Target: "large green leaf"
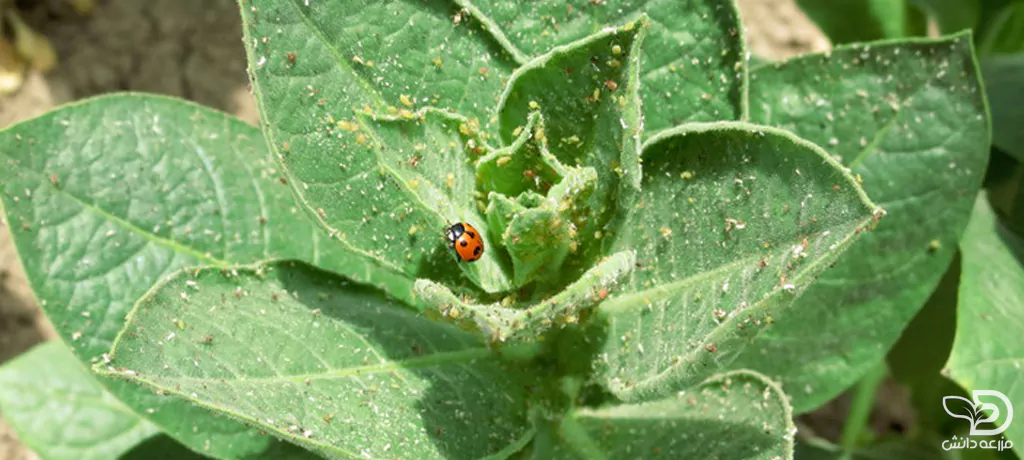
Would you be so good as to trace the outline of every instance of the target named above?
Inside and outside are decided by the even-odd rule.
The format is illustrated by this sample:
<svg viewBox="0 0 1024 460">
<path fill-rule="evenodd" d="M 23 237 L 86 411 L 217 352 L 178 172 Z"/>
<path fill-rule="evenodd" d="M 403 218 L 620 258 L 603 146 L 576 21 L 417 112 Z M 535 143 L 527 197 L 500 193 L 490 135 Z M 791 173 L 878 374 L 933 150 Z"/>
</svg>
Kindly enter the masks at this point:
<svg viewBox="0 0 1024 460">
<path fill-rule="evenodd" d="M 1002 56 L 990 56 L 982 60 L 982 69 L 986 90 L 990 96 L 992 123 L 992 144 L 1012 155 L 1020 161 L 1024 162 L 1024 106 L 1020 101 L 1024 99 L 1024 53 Z"/>
<path fill-rule="evenodd" d="M 469 13 L 492 25 L 488 30 L 510 43 L 524 62 L 530 57 L 546 54 L 553 47 L 567 44 L 598 32 L 611 25 L 622 25 L 646 14 L 650 19 L 650 29 L 642 52 L 639 91 L 645 107 L 645 125 L 649 134 L 690 121 L 737 120 L 744 116 L 746 83 L 745 40 L 734 2 L 730 0 L 687 1 L 667 0 L 629 0 L 610 2 L 586 0 L 538 0 L 525 3 L 491 0 L 456 0 Z M 566 67 L 565 73 L 583 71 L 584 67 Z M 607 65 L 609 58 L 599 58 L 596 65 Z"/>
<path fill-rule="evenodd" d="M 606 338 L 595 363 L 600 381 L 626 401 L 646 401 L 667 396 L 699 382 L 726 365 L 743 351 L 752 336 L 770 325 L 862 231 L 867 230 L 876 209 L 853 178 L 819 148 L 782 130 L 736 122 L 685 125 L 651 139 L 644 147 L 644 168 L 655 173 L 644 174 L 641 195 L 631 206 L 624 232 L 615 244 L 636 250 L 637 266 L 626 286 L 598 307 L 598 313 L 607 324 L 603 333 Z"/>
<path fill-rule="evenodd" d="M 279 181 L 280 173 L 258 130 L 229 116 L 179 100 L 135 94 L 102 97 L 75 104 L 12 127 L 0 134 L 0 197 L 19 254 L 35 295 L 63 339 L 83 363 L 100 362 L 123 325 L 125 312 L 162 277 L 184 266 L 203 264 L 222 266 L 275 258 L 300 258 L 364 281 L 386 285 L 389 291 L 408 299 L 412 281 L 341 252 L 342 245 L 326 245 L 327 237 L 297 210 L 291 190 Z M 237 458 L 265 450 L 272 439 L 225 418 L 213 418 L 204 410 L 106 379 L 103 384 L 133 409 L 188 446 L 212 456 Z"/>
<path fill-rule="evenodd" d="M 816 407 L 856 381 L 871 366 L 877 364 L 938 283 L 951 260 L 985 172 L 990 147 L 986 104 L 968 33 L 940 39 L 919 39 L 838 47 L 829 53 L 810 55 L 754 70 L 751 77 L 751 116 L 755 121 L 788 129 L 824 147 L 863 181 L 863 186 L 889 216 L 827 271 L 798 301 L 799 307 L 776 316 L 776 325 L 758 339 L 734 365 L 756 369 L 781 382 L 792 398 L 797 413 Z"/>
<path fill-rule="evenodd" d="M 272 150 L 278 154 L 306 209 L 344 245 L 362 253 L 365 258 L 413 277 L 451 280 L 453 259 L 443 240 L 444 225 L 463 218 L 484 231 L 484 220 L 474 214 L 471 159 L 490 150 L 485 144 L 498 98 L 515 62 L 479 21 L 445 1 L 267 0 L 241 0 L 249 67 L 265 133 Z M 492 293 L 510 287 L 487 253 L 481 263 L 458 265 L 483 289 Z M 412 111 L 425 106 L 437 107 L 469 117 L 461 121 L 439 115 L 423 119 Z M 422 152 L 443 143 L 443 154 Z M 455 199 L 451 206 L 442 206 L 441 195 Z"/>
<path fill-rule="evenodd" d="M 799 6 L 822 30 L 835 44 L 842 44 L 888 38 L 894 38 L 923 35 L 926 33 L 926 20 L 922 13 L 905 0 L 796 0 Z"/>
<path fill-rule="evenodd" d="M 107 372 L 229 415 L 332 458 L 477 458 L 519 448 L 531 435 L 526 417 L 527 381 L 517 378 L 518 372 L 501 364 L 482 338 L 430 320 L 387 298 L 374 289 L 353 284 L 344 279 L 291 261 L 232 271 L 214 269 L 184 270 L 141 300 L 129 314 L 129 323 L 114 345 L 111 363 L 97 365 Z"/>
<path fill-rule="evenodd" d="M 957 317 L 957 331 L 950 357 L 945 370 L 952 379 L 968 390 L 993 390 L 1001 392 L 1014 404 L 1024 400 L 1024 381 L 1021 377 L 1024 364 L 1024 345 L 1019 338 L 1024 326 L 1024 250 L 1024 238 L 1009 230 L 998 218 L 983 193 L 978 198 L 969 224 L 960 243 L 963 258 Z M 1024 425 L 1015 418 L 1002 435 L 1015 444 L 1019 453 L 1024 445 Z M 1000 414 L 993 424 L 1000 427 L 1008 414 L 995 398 L 985 398 L 984 402 L 997 404 Z"/>
<path fill-rule="evenodd" d="M 0 409 L 23 443 L 43 458 L 57 460 L 106 460 L 118 457 L 143 441 L 159 433 L 159 428 L 133 412 L 104 388 L 60 341 L 50 341 L 36 347 L 0 367 Z"/>
<path fill-rule="evenodd" d="M 644 403 L 615 405 L 591 409 L 585 408 L 574 409 L 562 419 L 545 425 L 549 432 L 539 433 L 534 458 L 616 459 L 621 458 L 668 459 L 708 458 L 764 460 L 792 458 L 796 428 L 793 424 L 791 408 L 780 388 L 759 374 L 745 371 L 735 371 L 713 376 L 701 383 L 664 399 Z"/>
</svg>

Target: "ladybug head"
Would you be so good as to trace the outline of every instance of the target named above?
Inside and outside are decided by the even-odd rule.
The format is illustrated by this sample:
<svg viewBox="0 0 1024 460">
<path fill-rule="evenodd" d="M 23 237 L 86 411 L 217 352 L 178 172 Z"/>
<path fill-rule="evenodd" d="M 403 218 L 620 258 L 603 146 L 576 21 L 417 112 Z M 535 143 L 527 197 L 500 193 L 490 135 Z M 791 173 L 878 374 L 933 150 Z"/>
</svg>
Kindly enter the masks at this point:
<svg viewBox="0 0 1024 460">
<path fill-rule="evenodd" d="M 447 239 L 452 247 L 456 241 L 465 231 L 464 225 L 460 223 L 456 223 L 456 224 L 449 226 L 446 232 Z"/>
</svg>

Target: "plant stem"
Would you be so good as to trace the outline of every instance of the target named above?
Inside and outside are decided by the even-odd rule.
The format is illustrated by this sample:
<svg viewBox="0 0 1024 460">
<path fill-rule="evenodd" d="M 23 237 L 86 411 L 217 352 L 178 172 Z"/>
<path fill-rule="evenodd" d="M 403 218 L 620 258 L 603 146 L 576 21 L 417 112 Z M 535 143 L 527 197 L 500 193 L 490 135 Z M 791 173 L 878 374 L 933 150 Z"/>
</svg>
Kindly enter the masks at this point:
<svg viewBox="0 0 1024 460">
<path fill-rule="evenodd" d="M 867 428 L 868 422 L 876 397 L 878 388 L 888 374 L 886 364 L 883 359 L 871 369 L 860 381 L 857 386 L 841 437 L 841 443 L 842 451 L 841 460 L 851 460 L 859 441 Z"/>
</svg>

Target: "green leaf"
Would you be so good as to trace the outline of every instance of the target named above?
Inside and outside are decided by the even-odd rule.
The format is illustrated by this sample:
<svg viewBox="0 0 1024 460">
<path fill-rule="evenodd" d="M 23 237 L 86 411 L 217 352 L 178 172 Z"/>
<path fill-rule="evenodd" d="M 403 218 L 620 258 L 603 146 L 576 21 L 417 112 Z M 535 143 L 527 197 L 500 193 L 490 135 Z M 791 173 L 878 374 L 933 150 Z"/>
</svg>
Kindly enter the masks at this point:
<svg viewBox="0 0 1024 460">
<path fill-rule="evenodd" d="M 599 380 L 617 396 L 627 401 L 646 401 L 663 397 L 697 383 L 726 365 L 742 352 L 751 338 L 788 310 L 794 299 L 872 222 L 875 209 L 853 178 L 819 148 L 782 130 L 736 122 L 685 125 L 651 139 L 644 147 L 644 168 L 658 173 L 645 175 L 638 201 L 632 204 L 618 247 L 637 250 L 637 267 L 628 283 L 597 309 L 606 325 L 601 335 L 607 337 L 595 363 Z"/>
<path fill-rule="evenodd" d="M 493 342 L 504 342 L 513 339 L 521 339 L 528 342 L 535 340 L 553 326 L 563 327 L 577 323 L 585 310 L 603 301 L 608 295 L 609 291 L 621 282 L 633 269 L 636 259 L 635 252 L 626 250 L 612 255 L 601 261 L 575 281 L 553 296 L 532 304 L 525 303 L 511 308 L 512 295 L 492 304 L 479 304 L 459 298 L 443 285 L 427 280 L 417 280 L 416 288 L 423 301 L 429 305 L 428 313 L 469 330 L 474 330 Z"/>
<path fill-rule="evenodd" d="M 410 298 L 411 281 L 344 253 L 342 245 L 326 245 L 326 236 L 297 210 L 291 190 L 279 181 L 280 173 L 258 129 L 221 113 L 171 98 L 135 94 L 106 96 L 74 104 L 11 127 L 0 134 L 0 198 L 20 257 L 36 297 L 64 341 L 85 364 L 102 361 L 132 304 L 164 276 L 186 266 L 205 264 L 220 266 L 277 258 L 299 258 L 366 282 L 385 285 L 396 296 Z M 224 459 L 255 455 L 269 447 L 273 440 L 224 417 L 213 418 L 208 411 L 152 394 L 121 382 L 100 380 L 119 399 L 179 441 L 204 454 Z"/>
<path fill-rule="evenodd" d="M 515 142 L 517 131 L 526 124 L 531 113 L 539 110 L 545 121 L 543 135 L 550 150 L 562 164 L 595 168 L 598 175 L 597 186 L 583 207 L 588 211 L 579 227 L 581 255 L 576 256 L 566 265 L 569 279 L 586 269 L 599 254 L 607 254 L 598 242 L 603 233 L 611 233 L 615 230 L 606 226 L 620 208 L 619 198 L 638 188 L 640 177 L 639 146 L 642 127 L 638 89 L 640 49 L 649 20 L 642 18 L 619 28 L 609 28 L 576 42 L 556 48 L 519 68 L 513 75 L 500 103 L 499 116 L 502 138 L 506 144 Z"/>
<path fill-rule="evenodd" d="M 641 0 L 622 3 L 586 0 L 557 1 L 541 0 L 524 3 L 493 0 L 456 0 L 471 14 L 492 25 L 489 31 L 507 41 L 522 55 L 532 57 L 540 56 L 556 46 L 565 45 L 599 32 L 610 25 L 622 25 L 645 15 L 650 18 L 649 31 L 642 51 L 639 92 L 644 104 L 644 122 L 650 134 L 690 121 L 738 120 L 745 115 L 746 53 L 743 31 L 734 2 L 729 0 L 686 1 L 664 0 Z M 609 58 L 601 56 L 597 65 L 605 65 Z M 573 67 L 573 71 L 585 71 L 589 65 Z"/>
<path fill-rule="evenodd" d="M 614 459 L 621 458 L 670 459 L 694 458 L 769 459 L 792 458 L 795 427 L 791 419 L 792 412 L 784 394 L 778 386 L 755 372 L 735 371 L 713 376 L 697 385 L 667 398 L 644 403 L 616 405 L 597 408 L 580 408 L 573 410 L 557 423 L 559 445 L 541 445 L 535 453 L 536 458 Z"/>
<path fill-rule="evenodd" d="M 503 365 L 478 337 L 427 319 L 374 290 L 301 264 L 284 262 L 227 272 L 214 268 L 182 271 L 138 302 L 112 351 L 113 360 L 102 371 L 226 414 L 331 458 L 476 458 L 518 446 L 531 435 L 526 418 L 526 384 L 515 369 Z M 179 320 L 189 325 L 183 329 L 176 324 Z"/>
<path fill-rule="evenodd" d="M 804 56 L 780 64 L 754 69 L 751 78 L 751 117 L 758 122 L 787 129 L 825 148 L 858 176 L 872 198 L 890 215 L 853 247 L 798 300 L 798 306 L 775 316 L 776 324 L 752 344 L 734 366 L 755 369 L 783 383 L 798 414 L 816 407 L 845 389 L 880 360 L 936 286 L 951 261 L 985 171 L 990 147 L 986 104 L 968 33 L 939 39 L 918 39 L 838 47 L 829 53 Z"/>
<path fill-rule="evenodd" d="M 416 106 L 430 106 L 448 109 L 489 125 L 494 102 L 515 65 L 514 57 L 487 30 L 488 26 L 449 2 L 437 1 L 364 2 L 349 0 L 240 0 L 249 68 L 263 123 L 275 151 L 290 150 L 323 160 L 322 155 L 343 151 L 332 146 L 338 133 L 327 132 L 326 117 L 344 119 L 366 106 L 377 112 L 395 111 Z M 290 143 L 290 149 L 281 149 L 284 143 Z"/>
<path fill-rule="evenodd" d="M 1021 368 L 1024 363 L 1024 348 L 1020 340 L 1020 333 L 1024 325 L 1024 312 L 1020 308 L 1024 303 L 1024 238 L 1012 232 L 1000 221 L 983 193 L 978 196 L 972 216 L 960 244 L 963 258 L 957 317 L 957 331 L 949 360 L 944 369 L 950 378 L 968 390 L 993 390 L 1002 392 L 1013 403 L 1024 400 L 1024 386 L 1020 385 Z M 1016 444 L 1018 453 L 1024 444 L 1024 424 L 1010 424 L 1002 436 Z M 995 428 L 1006 422 L 1007 412 L 995 398 L 984 398 L 983 401 L 999 406 L 1000 416 L 992 422 Z"/>
<path fill-rule="evenodd" d="M 885 38 L 895 38 L 926 35 L 926 19 L 920 11 L 905 0 L 797 0 L 798 5 L 822 30 L 834 44 L 842 44 L 875 40 Z"/>
<path fill-rule="evenodd" d="M 44 459 L 105 460 L 118 457 L 146 439 L 159 433 L 159 428 L 133 412 L 110 393 L 84 368 L 60 341 L 51 341 L 39 345 L 0 367 L 0 409 L 23 443 Z"/>
<path fill-rule="evenodd" d="M 1024 162 L 1024 128 L 1024 107 L 1019 101 L 1024 100 L 1024 67 L 1024 53 L 1003 56 L 990 56 L 982 60 L 981 66 L 985 84 L 991 106 L 993 145 L 1012 155 L 1019 161 Z"/>
</svg>

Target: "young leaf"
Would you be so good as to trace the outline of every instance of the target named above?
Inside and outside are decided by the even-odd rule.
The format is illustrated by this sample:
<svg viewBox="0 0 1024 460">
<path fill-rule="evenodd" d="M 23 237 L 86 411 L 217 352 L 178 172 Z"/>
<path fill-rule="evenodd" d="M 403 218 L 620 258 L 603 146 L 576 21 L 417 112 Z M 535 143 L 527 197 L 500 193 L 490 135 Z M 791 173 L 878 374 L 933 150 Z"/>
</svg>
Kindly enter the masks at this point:
<svg viewBox="0 0 1024 460">
<path fill-rule="evenodd" d="M 978 196 L 972 216 L 960 244 L 963 261 L 957 319 L 957 331 L 952 351 L 945 370 L 952 379 L 968 390 L 983 389 L 1001 391 L 1013 403 L 1024 400 L 1024 388 L 1020 384 L 1021 368 L 1024 364 L 1024 348 L 1020 340 L 1021 324 L 1024 324 L 1024 312 L 1020 307 L 1024 302 L 1024 238 L 1010 231 L 1000 221 L 983 193 Z M 1010 423 L 1003 435 L 1017 446 L 1024 446 L 1024 424 Z M 1002 425 L 1007 413 L 1000 407 L 1001 415 L 995 426 Z"/>
<path fill-rule="evenodd" d="M 102 371 L 234 417 L 330 458 L 389 457 L 414 458 L 477 458 L 501 451 L 531 436 L 525 416 L 527 383 L 514 368 L 504 366 L 478 337 L 428 320 L 373 290 L 294 262 L 282 262 L 231 272 L 212 268 L 182 271 L 137 304 L 111 352 L 113 359 Z"/>
<path fill-rule="evenodd" d="M 146 439 L 159 433 L 159 428 L 133 412 L 110 393 L 84 368 L 60 341 L 49 341 L 34 348 L 0 367 L 0 403 L 4 417 L 14 428 L 22 442 L 43 458 L 77 460 L 105 460 L 118 457 Z"/>
<path fill-rule="evenodd" d="M 572 240 L 571 223 L 550 206 L 525 210 L 512 219 L 503 236 L 504 247 L 507 249 L 512 260 L 514 272 L 513 280 L 514 286 L 522 286 L 538 277 L 546 274 L 551 279 L 558 279 L 559 269 L 569 253 Z"/>
<path fill-rule="evenodd" d="M 504 241 L 503 237 L 504 231 L 515 217 L 528 209 L 525 205 L 521 204 L 519 200 L 513 200 L 504 195 L 492 192 L 488 198 L 488 206 L 485 212 L 490 240 L 504 248 Z M 538 200 L 543 203 L 543 196 Z M 528 195 L 519 195 L 522 197 Z"/>
<path fill-rule="evenodd" d="M 640 96 L 644 102 L 646 131 L 651 134 L 686 122 L 728 120 L 738 120 L 744 115 L 746 86 L 745 41 L 736 6 L 732 0 L 683 1 L 667 0 L 642 0 L 623 3 L 586 0 L 538 0 L 525 3 L 490 0 L 456 0 L 468 12 L 489 25 L 488 32 L 511 45 L 522 57 L 520 63 L 548 52 L 552 48 L 579 40 L 608 26 L 628 23 L 645 14 L 650 17 L 650 28 L 640 60 Z M 621 57 L 612 56 L 598 59 L 600 65 Z M 574 66 L 573 71 L 585 70 Z"/>
<path fill-rule="evenodd" d="M 643 403 L 615 405 L 593 409 L 579 408 L 571 411 L 557 424 L 559 444 L 543 445 L 534 454 L 536 458 L 589 459 L 641 458 L 650 459 L 715 458 L 762 460 L 792 458 L 795 428 L 791 419 L 792 412 L 784 394 L 778 386 L 759 374 L 747 371 L 735 371 L 713 376 L 695 386 L 663 399 Z"/>
<path fill-rule="evenodd" d="M 631 272 L 636 259 L 634 251 L 622 251 L 606 258 L 574 282 L 553 296 L 531 305 L 514 308 L 509 308 L 504 301 L 482 306 L 456 297 L 447 287 L 428 280 L 417 280 L 416 288 L 425 303 L 432 306 L 428 313 L 458 325 L 465 329 L 475 330 L 492 342 L 504 342 L 514 338 L 532 342 L 553 326 L 564 326 L 577 323 L 585 310 L 599 303 L 607 298 L 609 291 Z"/>
<path fill-rule="evenodd" d="M 34 292 L 57 331 L 82 362 L 99 362 L 123 324 L 124 313 L 161 277 L 184 266 L 203 264 L 221 266 L 277 258 L 300 258 L 369 283 L 382 284 L 398 297 L 409 298 L 412 281 L 345 253 L 342 245 L 326 245 L 327 236 L 299 213 L 290 189 L 279 182 L 279 169 L 267 150 L 259 130 L 221 113 L 176 99 L 135 94 L 106 96 L 71 105 L 6 129 L 0 136 L 0 203 L 12 230 L 12 236 Z M 104 379 L 100 380 L 118 398 L 180 442 L 212 457 L 235 458 L 258 454 L 273 440 L 224 417 L 213 418 L 208 411 L 158 396 L 125 383 Z"/>
<path fill-rule="evenodd" d="M 566 167 L 548 152 L 544 136 L 543 120 L 538 112 L 530 113 L 528 123 L 510 147 L 497 150 L 477 161 L 478 185 L 485 191 L 490 191 L 486 213 L 491 239 L 507 250 L 511 259 L 513 275 L 513 286 L 520 287 L 546 272 L 546 285 L 558 286 L 562 277 L 559 272 L 565 257 L 578 249 L 577 228 L 584 225 L 588 218 L 586 203 L 598 184 L 598 175 L 593 167 Z M 546 198 L 540 196 L 537 192 L 547 192 Z M 515 202 L 505 195 L 516 196 Z"/>
<path fill-rule="evenodd" d="M 583 208 L 588 210 L 586 225 L 579 227 L 581 255 L 570 261 L 568 272 L 574 274 L 581 272 L 602 252 L 599 244 L 591 244 L 605 233 L 613 233 L 606 225 L 620 206 L 618 198 L 638 188 L 640 179 L 639 144 L 643 128 L 640 115 L 640 100 L 638 92 L 640 50 L 649 20 L 642 18 L 619 28 L 609 28 L 576 42 L 558 47 L 520 67 L 512 76 L 499 107 L 500 133 L 505 144 L 514 142 L 516 132 L 527 123 L 530 114 L 537 110 L 544 116 L 543 136 L 551 152 L 560 162 L 572 166 L 580 165 L 594 168 L 598 174 L 597 186 Z"/>
<path fill-rule="evenodd" d="M 508 196 L 516 196 L 529 190 L 538 193 L 543 193 L 553 184 L 559 182 L 566 169 L 548 150 L 544 136 L 543 120 L 539 113 L 531 113 L 526 126 L 509 146 L 495 150 L 476 161 L 477 187 L 484 193 L 496 192 Z M 500 233 L 504 227 L 496 229 Z M 534 137 L 537 132 L 540 136 Z"/>
<path fill-rule="evenodd" d="M 877 229 L 868 234 L 798 300 L 798 307 L 775 316 L 776 325 L 760 337 L 735 364 L 736 368 L 752 368 L 782 382 L 789 390 L 797 413 L 815 408 L 857 380 L 871 366 L 876 365 L 936 286 L 951 261 L 985 172 L 989 149 L 987 109 L 968 33 L 937 39 L 920 39 L 838 47 L 829 53 L 804 56 L 780 64 L 754 69 L 751 78 L 751 118 L 757 122 L 785 128 L 827 149 L 856 174 L 876 202 L 890 214 Z"/>
<path fill-rule="evenodd" d="M 595 363 L 598 380 L 624 401 L 649 401 L 670 395 L 700 381 L 725 366 L 743 350 L 752 337 L 790 307 L 794 299 L 862 232 L 881 211 L 871 204 L 855 180 L 818 147 L 781 130 L 736 122 L 685 125 L 651 139 L 644 147 L 645 170 L 658 172 L 645 175 L 638 201 L 631 205 L 618 247 L 636 248 L 638 267 L 624 289 L 598 307 L 606 339 Z"/>
</svg>

